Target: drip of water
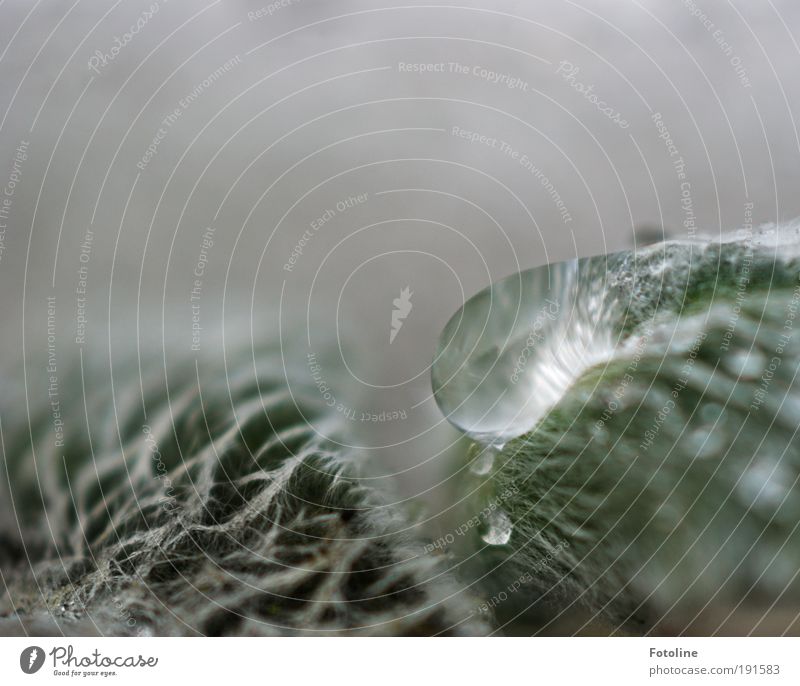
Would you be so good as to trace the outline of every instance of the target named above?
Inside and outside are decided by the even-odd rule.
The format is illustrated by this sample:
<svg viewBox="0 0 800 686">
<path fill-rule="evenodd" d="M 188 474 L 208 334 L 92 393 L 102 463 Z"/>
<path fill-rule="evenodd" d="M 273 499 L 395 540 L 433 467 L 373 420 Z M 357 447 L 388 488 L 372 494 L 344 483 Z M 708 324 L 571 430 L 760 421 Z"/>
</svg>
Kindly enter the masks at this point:
<svg viewBox="0 0 800 686">
<path fill-rule="evenodd" d="M 511 520 L 507 513 L 502 510 L 494 510 L 487 518 L 487 528 L 485 532 L 481 537 L 484 542 L 491 545 L 506 545 L 510 539 L 512 533 L 513 527 Z"/>
<path fill-rule="evenodd" d="M 589 367 L 611 360 L 617 352 L 629 354 L 640 345 L 660 348 L 662 353 L 691 348 L 697 332 L 676 326 L 689 286 L 710 285 L 724 266 L 750 259 L 748 251 L 762 249 L 766 259 L 778 252 L 783 259 L 800 256 L 800 241 L 792 228 L 768 228 L 743 238 L 733 235 L 715 239 L 702 238 L 658 244 L 639 250 L 565 261 L 520 272 L 490 285 L 466 302 L 444 327 L 431 373 L 436 402 L 449 421 L 482 444 L 502 443 L 529 431 Z M 751 380 L 760 374 L 765 362 L 763 353 L 756 349 L 727 357 L 723 363 L 742 380 Z M 656 314 L 659 322 L 646 336 L 640 335 Z M 716 447 L 714 440 L 706 443 L 711 454 Z"/>
<path fill-rule="evenodd" d="M 443 331 L 432 372 L 434 393 L 440 408 L 450 421 L 481 443 L 491 444 L 505 441 L 529 431 L 585 369 L 609 357 L 613 351 L 619 307 L 615 294 L 630 275 L 622 266 L 630 253 L 573 260 L 523 271 L 493 284 L 469 300 L 451 319 Z"/>
</svg>

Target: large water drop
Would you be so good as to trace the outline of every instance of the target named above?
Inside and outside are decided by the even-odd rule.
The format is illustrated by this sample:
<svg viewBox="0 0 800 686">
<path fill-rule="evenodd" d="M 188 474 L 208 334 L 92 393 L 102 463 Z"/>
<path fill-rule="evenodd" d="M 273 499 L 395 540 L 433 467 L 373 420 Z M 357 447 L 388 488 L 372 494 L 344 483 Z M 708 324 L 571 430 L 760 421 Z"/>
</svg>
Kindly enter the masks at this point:
<svg viewBox="0 0 800 686">
<path fill-rule="evenodd" d="M 467 301 L 444 327 L 431 373 L 435 399 L 448 420 L 481 443 L 495 445 L 531 431 L 550 408 L 555 405 L 588 368 L 646 347 L 649 354 L 688 351 L 696 343 L 697 327 L 678 326 L 680 312 L 695 299 L 710 306 L 717 301 L 729 307 L 730 296 L 715 284 L 738 282 L 740 271 L 731 272 L 732 266 L 743 265 L 756 249 L 765 249 L 764 260 L 778 249 L 784 259 L 800 256 L 800 243 L 793 233 L 756 232 L 745 242 L 733 235 L 720 240 L 699 237 L 649 246 L 644 249 L 565 261 L 526 270 L 494 283 Z M 725 356 L 722 365 L 741 380 L 760 378 L 766 359 L 758 348 Z"/>
<path fill-rule="evenodd" d="M 616 338 L 613 324 L 619 317 L 612 291 L 619 291 L 631 271 L 623 267 L 631 252 L 614 255 L 572 260 L 523 271 L 493 284 L 469 300 L 450 320 L 442 333 L 432 374 L 433 387 L 438 404 L 449 420 L 477 440 L 486 443 L 499 443 L 529 431 L 582 372 L 610 355 Z"/>
</svg>

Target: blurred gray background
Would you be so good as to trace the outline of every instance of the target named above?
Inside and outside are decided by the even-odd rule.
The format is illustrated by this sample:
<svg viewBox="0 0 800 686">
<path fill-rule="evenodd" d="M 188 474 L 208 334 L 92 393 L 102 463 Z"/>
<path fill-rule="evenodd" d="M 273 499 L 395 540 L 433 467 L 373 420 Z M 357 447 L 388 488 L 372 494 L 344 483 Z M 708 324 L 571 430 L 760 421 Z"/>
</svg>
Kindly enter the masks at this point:
<svg viewBox="0 0 800 686">
<path fill-rule="evenodd" d="M 64 368 L 82 350 L 86 363 L 105 370 L 92 383 L 109 384 L 113 362 L 129 356 L 136 342 L 168 371 L 174 359 L 221 355 L 237 339 L 280 339 L 290 385 L 315 385 L 349 427 L 347 442 L 406 496 L 424 493 L 448 472 L 442 453 L 458 435 L 446 425 L 431 397 L 428 369 L 440 330 L 465 299 L 501 276 L 551 261 L 624 249 L 660 233 L 679 238 L 697 231 L 715 234 L 747 224 L 790 220 L 800 215 L 797 187 L 800 146 L 795 116 L 800 106 L 800 5 L 793 0 L 759 2 L 590 0 L 533 2 L 383 3 L 348 0 L 133 2 L 6 0 L 0 3 L 0 198 L 0 272 L 5 383 L 23 384 L 29 397 L 48 393 L 39 377 L 52 352 Z M 409 286 L 412 308 L 390 344 L 393 302 Z M 114 374 L 115 394 L 136 383 L 128 370 Z M 48 343 L 48 296 L 55 307 Z"/>
</svg>

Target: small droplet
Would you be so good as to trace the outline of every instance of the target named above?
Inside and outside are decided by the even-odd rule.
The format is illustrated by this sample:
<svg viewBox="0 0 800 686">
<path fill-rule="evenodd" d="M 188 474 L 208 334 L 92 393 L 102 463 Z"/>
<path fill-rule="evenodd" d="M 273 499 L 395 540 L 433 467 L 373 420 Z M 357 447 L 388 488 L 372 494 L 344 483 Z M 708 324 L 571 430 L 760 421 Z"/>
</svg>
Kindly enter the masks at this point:
<svg viewBox="0 0 800 686">
<path fill-rule="evenodd" d="M 764 355 L 759 351 L 754 349 L 750 351 L 735 351 L 731 353 L 724 358 L 723 363 L 729 372 L 744 380 L 753 380 L 758 378 L 762 375 L 767 361 Z"/>
<path fill-rule="evenodd" d="M 507 513 L 501 510 L 496 510 L 489 515 L 487 519 L 488 526 L 487 530 L 481 537 L 484 542 L 491 545 L 505 545 L 510 539 L 513 528 L 511 520 Z"/>
</svg>

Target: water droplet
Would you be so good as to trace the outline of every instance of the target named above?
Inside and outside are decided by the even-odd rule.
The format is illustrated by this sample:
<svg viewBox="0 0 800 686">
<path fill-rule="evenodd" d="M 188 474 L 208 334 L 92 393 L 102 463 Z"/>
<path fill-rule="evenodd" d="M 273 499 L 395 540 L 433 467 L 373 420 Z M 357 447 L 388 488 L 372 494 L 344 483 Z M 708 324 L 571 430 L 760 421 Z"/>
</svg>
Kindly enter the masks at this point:
<svg viewBox="0 0 800 686">
<path fill-rule="evenodd" d="M 688 451 L 695 454 L 697 459 L 705 459 L 713 457 L 717 455 L 721 452 L 724 445 L 724 441 L 722 431 L 719 427 L 715 430 L 712 426 L 703 426 L 692 431 L 686 438 Z"/>
<path fill-rule="evenodd" d="M 477 440 L 487 443 L 502 442 L 531 430 L 536 423 L 588 367 L 608 357 L 614 351 L 613 322 L 619 321 L 618 312 L 607 304 L 618 300 L 610 295 L 608 281 L 616 271 L 609 269 L 610 262 L 621 263 L 625 258 L 617 255 L 568 261 L 524 271 L 493 284 L 469 300 L 450 320 L 442 333 L 432 371 L 433 389 L 437 402 L 448 420 Z"/>
<path fill-rule="evenodd" d="M 487 518 L 487 530 L 481 537 L 484 542 L 491 545 L 505 545 L 510 539 L 512 533 L 513 527 L 510 517 L 502 510 L 494 510 Z"/>
</svg>

